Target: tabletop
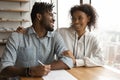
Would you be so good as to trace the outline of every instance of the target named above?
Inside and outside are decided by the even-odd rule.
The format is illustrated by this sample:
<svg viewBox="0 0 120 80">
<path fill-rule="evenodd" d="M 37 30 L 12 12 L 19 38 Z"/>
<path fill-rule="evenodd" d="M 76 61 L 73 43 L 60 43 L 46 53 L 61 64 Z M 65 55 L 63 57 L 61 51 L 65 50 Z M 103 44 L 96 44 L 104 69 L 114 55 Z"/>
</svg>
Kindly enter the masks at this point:
<svg viewBox="0 0 120 80">
<path fill-rule="evenodd" d="M 73 69 L 67 70 L 67 71 L 79 80 L 120 80 L 120 73 L 119 72 L 115 72 L 114 70 L 104 67 L 78 67 L 74 68 L 71 68 Z M 19 80 L 44 80 L 41 78 L 33 78 L 21 77 L 21 79 Z"/>
</svg>

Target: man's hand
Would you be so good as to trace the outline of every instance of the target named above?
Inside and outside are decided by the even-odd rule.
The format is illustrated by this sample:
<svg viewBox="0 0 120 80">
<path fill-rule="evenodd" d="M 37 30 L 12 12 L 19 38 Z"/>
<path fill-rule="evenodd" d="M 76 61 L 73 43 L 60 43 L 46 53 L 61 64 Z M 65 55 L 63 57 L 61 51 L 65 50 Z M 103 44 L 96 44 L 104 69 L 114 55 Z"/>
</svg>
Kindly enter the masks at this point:
<svg viewBox="0 0 120 80">
<path fill-rule="evenodd" d="M 64 51 L 63 54 L 65 56 L 72 58 L 75 65 L 76 61 L 75 58 L 73 54 L 70 50 L 66 50 L 68 51 Z"/>
<path fill-rule="evenodd" d="M 25 27 L 24 29 L 23 27 L 19 26 L 16 30 L 15 32 L 22 33 L 24 33 L 22 34 L 26 33 Z"/>
<path fill-rule="evenodd" d="M 38 66 L 32 67 L 30 69 L 30 75 L 33 77 L 41 77 L 48 74 L 51 70 L 51 65 L 47 65 L 41 66 L 42 65 Z"/>
</svg>

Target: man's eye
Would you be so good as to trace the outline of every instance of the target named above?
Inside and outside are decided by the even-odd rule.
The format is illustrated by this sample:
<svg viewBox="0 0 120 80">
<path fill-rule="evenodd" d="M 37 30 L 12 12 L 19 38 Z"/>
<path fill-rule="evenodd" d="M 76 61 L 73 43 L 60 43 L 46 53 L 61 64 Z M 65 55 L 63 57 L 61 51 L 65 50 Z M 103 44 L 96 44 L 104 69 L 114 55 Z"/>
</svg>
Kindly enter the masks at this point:
<svg viewBox="0 0 120 80">
<path fill-rule="evenodd" d="M 53 14 L 58 14 L 55 12 L 53 12 Z"/>
<path fill-rule="evenodd" d="M 53 16 L 52 12 L 50 15 L 51 16 Z"/>
</svg>

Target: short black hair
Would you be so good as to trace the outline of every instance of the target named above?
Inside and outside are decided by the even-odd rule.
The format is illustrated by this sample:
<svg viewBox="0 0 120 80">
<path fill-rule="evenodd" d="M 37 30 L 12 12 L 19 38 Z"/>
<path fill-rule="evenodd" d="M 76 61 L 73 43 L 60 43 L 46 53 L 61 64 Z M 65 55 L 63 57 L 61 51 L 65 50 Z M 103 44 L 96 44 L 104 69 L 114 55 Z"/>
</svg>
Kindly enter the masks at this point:
<svg viewBox="0 0 120 80">
<path fill-rule="evenodd" d="M 87 25 L 88 25 L 88 28 L 90 32 L 92 27 L 96 28 L 96 24 L 97 14 L 95 10 L 95 8 L 94 8 L 89 4 L 82 4 L 80 5 L 75 5 L 75 6 L 71 8 L 70 13 L 72 18 L 74 12 L 76 11 L 80 11 L 84 12 L 87 16 L 90 16 L 90 20 Z"/>
<path fill-rule="evenodd" d="M 32 9 L 31 13 L 31 17 L 32 23 L 33 23 L 36 17 L 36 14 L 39 13 L 42 15 L 46 12 L 51 12 L 52 11 L 54 6 L 53 5 L 53 4 L 42 2 L 35 2 Z"/>
</svg>

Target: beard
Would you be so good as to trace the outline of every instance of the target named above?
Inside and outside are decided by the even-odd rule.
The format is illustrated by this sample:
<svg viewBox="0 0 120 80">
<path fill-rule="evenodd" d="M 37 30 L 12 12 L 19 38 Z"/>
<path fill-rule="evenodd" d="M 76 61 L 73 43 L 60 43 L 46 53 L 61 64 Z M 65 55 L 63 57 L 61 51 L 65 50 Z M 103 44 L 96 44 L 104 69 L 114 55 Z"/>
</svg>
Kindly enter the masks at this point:
<svg viewBox="0 0 120 80">
<path fill-rule="evenodd" d="M 52 28 L 53 26 L 46 25 L 45 28 L 47 31 L 54 31 L 54 28 Z"/>
<path fill-rule="evenodd" d="M 51 25 L 50 21 L 44 18 L 40 21 L 40 23 L 43 27 L 44 25 L 44 28 L 48 31 L 54 31 L 54 25 Z"/>
</svg>

